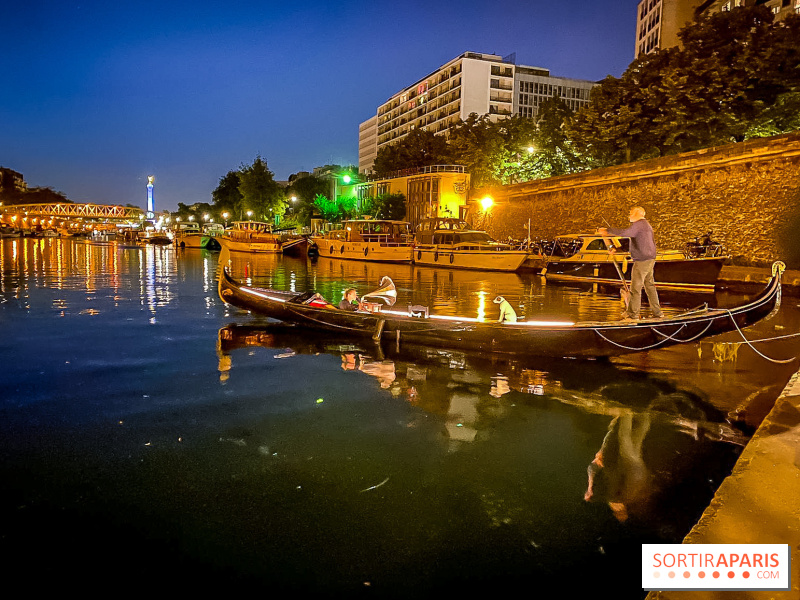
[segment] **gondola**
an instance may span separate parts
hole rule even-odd
[[[440,347],[513,355],[589,358],[613,356],[645,351],[698,340],[747,327],[766,317],[780,304],[781,276],[786,266],[778,261],[773,266],[773,274],[765,289],[750,302],[731,309],[699,307],[676,316],[635,322],[582,322],[525,320],[512,324],[503,324],[476,318],[430,315],[425,307],[409,306],[406,311],[393,309],[395,294],[392,282],[385,276],[378,291],[365,295],[386,301],[387,307],[377,303],[371,304],[372,312],[343,311],[331,306],[319,306],[308,304],[315,296],[312,292],[298,293],[247,286],[233,279],[228,271],[227,261],[221,256],[218,289],[219,296],[226,303],[267,317],[313,329],[338,332],[346,336],[371,338],[375,342],[387,341],[398,344],[405,342]]]

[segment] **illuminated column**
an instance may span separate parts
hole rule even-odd
[[[153,175],[148,176],[147,193],[147,219],[154,219],[154,201],[153,197],[154,177]]]

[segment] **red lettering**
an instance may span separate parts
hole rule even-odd
[[[661,565],[661,561],[660,557],[661,557],[660,553],[656,553],[653,557],[654,561],[654,567],[660,567]]]
[[[731,554],[730,557],[730,566],[733,567],[738,563],[740,558],[738,554]]]
[[[705,564],[701,564],[701,566],[713,565],[713,561],[714,555],[709,553],[706,553],[704,559],[705,557]]]
[[[758,554],[755,554],[753,558],[753,566],[756,567],[762,567],[766,566],[762,563],[762,555]]]
[[[744,554],[741,558],[740,566],[743,567],[752,567],[750,556],[748,554]]]
[[[720,554],[718,557],[717,562],[715,566],[718,567],[722,566],[727,567],[728,565],[725,554]]]
[[[663,562],[663,566],[667,567],[669,568],[674,566],[675,564],[675,557],[672,553],[664,555]],[[668,558],[669,560],[669,565],[668,562]]]
[[[678,554],[678,567],[686,567],[686,555],[682,554]]]
[[[770,554],[771,564],[768,566],[775,567],[779,566],[779,564],[778,555],[779,554],[775,553],[771,555]]]

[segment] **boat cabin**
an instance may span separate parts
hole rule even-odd
[[[412,238],[410,223],[403,221],[381,220],[363,219],[365,220],[356,220],[344,221],[341,228],[329,231],[325,234],[325,238],[351,242],[371,242],[395,244],[408,244]]]
[[[417,227],[415,235],[416,244],[427,245],[459,245],[476,246],[497,245],[498,243],[490,237],[488,233],[471,229],[465,221],[453,218],[433,218],[424,220]]]
[[[591,234],[575,234],[571,235],[564,235],[556,237],[549,247],[544,249],[543,254],[549,257],[553,257],[568,258],[578,253],[591,252],[596,252],[604,254],[608,254],[608,249],[607,241],[613,245],[617,253],[622,254],[629,253],[630,239],[613,236],[608,236],[605,240],[602,236]]]

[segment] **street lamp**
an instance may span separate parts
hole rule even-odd
[[[225,226],[227,229],[227,221],[229,217],[229,213],[228,212],[224,212],[222,215],[222,216],[225,221]]]

